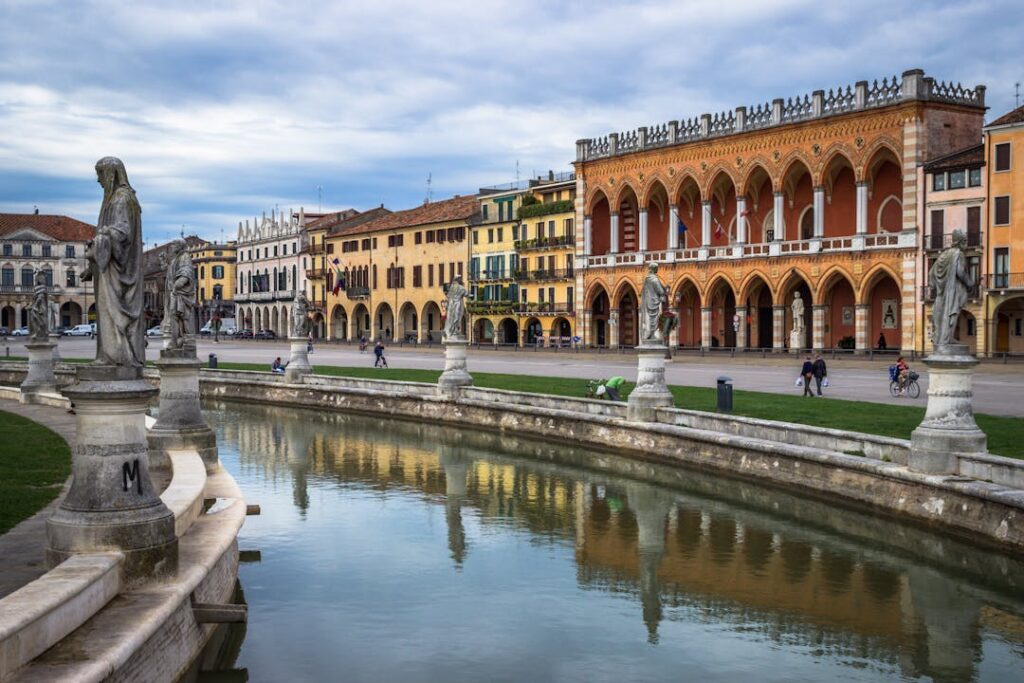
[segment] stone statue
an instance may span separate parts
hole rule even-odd
[[[42,270],[37,270],[34,277],[33,298],[29,310],[29,316],[28,320],[31,339],[36,342],[47,341],[50,329],[50,317],[51,313],[45,276]]]
[[[144,364],[143,283],[141,275],[142,245],[141,207],[129,182],[123,162],[114,157],[105,157],[96,163],[97,178],[104,191],[95,238],[86,244],[87,270],[82,276],[82,280],[93,280],[97,315],[97,357],[93,364],[127,367],[140,367]]]
[[[184,349],[188,340],[195,334],[193,313],[196,295],[196,275],[192,261],[183,240],[175,240],[170,247],[170,259],[166,266],[166,293],[164,319],[169,335],[168,349]]]
[[[664,339],[661,328],[660,319],[663,304],[667,303],[667,295],[665,287],[657,276],[658,264],[653,262],[648,265],[648,273],[645,278],[641,294],[640,309],[640,329],[641,333],[640,342],[641,347],[653,343],[663,343]]]
[[[52,334],[56,333],[61,324],[60,305],[57,301],[50,300],[50,333]]]
[[[456,276],[452,282],[444,286],[443,290],[446,296],[447,307],[444,334],[447,339],[460,339],[462,335],[462,323],[465,313],[465,302],[468,292],[463,284],[461,276]]]
[[[299,292],[296,297],[292,305],[292,334],[293,338],[306,338],[310,333],[312,325],[309,315],[310,303],[304,292]]]
[[[803,333],[805,328],[804,316],[805,310],[805,305],[802,299],[801,293],[798,291],[794,293],[794,298],[791,307],[793,319],[792,333]]]
[[[941,349],[953,343],[955,330],[959,315],[967,300],[971,284],[965,262],[963,250],[966,245],[966,236],[962,230],[953,230],[952,245],[941,254],[932,267],[929,274],[929,285],[935,295],[932,312],[932,331],[931,338],[934,348],[941,353]]]

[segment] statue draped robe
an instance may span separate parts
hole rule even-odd
[[[165,315],[173,326],[171,330],[172,346],[180,348],[183,344],[186,337],[194,332],[192,309],[194,305],[196,285],[195,273],[191,258],[187,252],[183,252],[173,259],[167,273],[167,301]]]
[[[954,333],[960,313],[967,301],[969,281],[962,250],[955,246],[945,250],[936,261],[929,274],[929,284],[935,294],[932,313],[932,345],[937,349],[954,342]]]
[[[649,341],[663,341],[659,321],[663,302],[666,301],[666,292],[664,286],[655,273],[650,273],[645,277],[641,297],[641,345]]]
[[[48,341],[49,328],[50,308],[47,292],[46,283],[38,283],[34,285],[33,296],[33,300],[29,309],[29,327],[31,338],[35,341]]]
[[[94,283],[97,315],[97,364],[130,367],[139,367],[144,364],[143,289],[141,278],[142,237],[141,208],[132,189],[125,185],[119,185],[105,198],[100,211],[97,233],[89,253],[91,279]]]
[[[449,339],[458,339],[461,335],[461,325],[465,310],[465,298],[467,294],[466,288],[457,282],[453,282],[449,284],[447,294],[447,307],[445,325],[445,336]]]

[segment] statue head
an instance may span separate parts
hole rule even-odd
[[[656,262],[650,262],[648,265],[648,270],[650,274],[657,274],[658,270],[658,263]]]
[[[461,275],[456,275],[453,281],[461,285],[463,285],[463,279]]]
[[[46,285],[46,279],[43,270],[35,270],[34,281],[36,285]]]
[[[172,241],[169,247],[169,252],[174,259],[181,254],[185,252],[186,246],[185,242],[181,239],[177,239]]]
[[[99,184],[104,188],[105,194],[108,194],[118,187],[123,186],[130,186],[124,165],[120,159],[111,156],[102,158],[96,163],[95,167]]]
[[[796,291],[794,294],[794,300],[798,300],[802,298],[800,291]]]
[[[959,229],[955,229],[952,234],[952,245],[957,248],[964,249],[967,245],[967,240],[966,235],[964,231]]]

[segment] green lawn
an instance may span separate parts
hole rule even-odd
[[[734,413],[740,415],[909,439],[911,431],[922,421],[924,407],[831,399],[822,400],[805,398],[801,396],[749,391],[734,391]],[[583,397],[586,393],[587,379],[473,372],[475,386],[566,396]],[[989,452],[1024,459],[1024,419],[976,414],[977,424],[987,433]],[[440,370],[410,369],[380,369],[369,367],[316,366],[316,373],[326,375],[435,383],[440,375]],[[677,407],[708,411],[716,410],[716,388],[703,387],[670,386]],[[228,370],[267,370],[266,364],[238,363],[220,363],[218,367]],[[633,384],[627,384],[627,395]]]
[[[0,533],[4,533],[19,522],[41,509],[57,496],[70,471],[71,459],[68,444],[55,432],[26,418],[0,410],[0,442],[3,446],[0,452]]]

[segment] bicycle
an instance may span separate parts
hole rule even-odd
[[[602,396],[598,394],[598,389],[604,386],[606,380],[600,379],[602,380],[589,380],[586,389],[586,398],[601,398]]]
[[[912,371],[908,373],[905,384],[902,389],[902,392],[914,400],[920,396],[920,385],[918,384],[919,374]],[[901,395],[901,390],[898,377],[891,380],[889,386],[890,394],[895,398]]]

